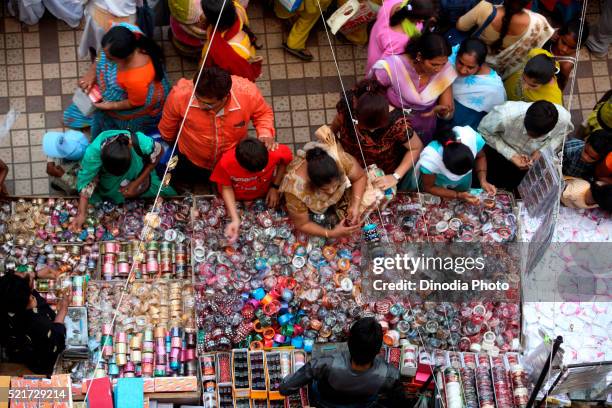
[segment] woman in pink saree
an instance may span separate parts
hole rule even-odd
[[[427,33],[408,43],[405,54],[399,55],[391,55],[376,62],[371,69],[369,76],[374,77],[382,84],[387,87],[387,97],[392,105],[403,110],[408,117],[414,130],[426,145],[430,141],[435,131],[437,117],[444,119],[452,118],[454,110],[453,96],[451,85],[458,75],[448,59],[451,53],[451,48],[446,39],[439,34]]]

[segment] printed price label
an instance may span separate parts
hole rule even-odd
[[[0,402],[11,402],[11,406],[17,403],[54,403],[69,402],[70,398],[70,390],[66,387],[55,387],[33,388],[27,388],[13,387],[9,389],[5,388],[0,391],[0,395],[1,395],[8,399],[0,400]]]

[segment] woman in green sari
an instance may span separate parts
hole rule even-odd
[[[95,203],[105,199],[117,203],[123,203],[126,199],[138,197],[155,197],[161,185],[161,181],[155,171],[155,167],[164,153],[163,147],[151,138],[139,132],[132,134],[122,130],[109,130],[99,134],[87,148],[81,163],[81,169],[77,176],[77,189],[80,194],[78,214],[71,223],[71,229],[77,231],[81,229],[86,217],[88,203]],[[165,196],[177,194],[170,186],[162,187],[160,195]]]

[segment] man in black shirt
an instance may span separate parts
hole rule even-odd
[[[348,352],[340,352],[318,358],[314,358],[293,374],[285,378],[281,384],[280,391],[282,395],[287,395],[297,392],[302,386],[311,385],[311,402],[315,407],[332,408],[362,408],[375,406],[379,396],[385,396],[391,402],[396,403],[403,399],[401,385],[399,381],[399,371],[388,364],[378,356],[382,343],[383,334],[381,325],[373,318],[363,318],[354,323],[351,328],[348,343]]]
[[[0,277],[0,323],[2,328],[0,332],[0,340],[8,355],[9,359],[13,362],[25,364],[29,369],[38,374],[50,375],[58,355],[65,349],[66,330],[64,323],[70,301],[68,298],[61,299],[57,306],[57,315],[33,287],[33,278],[30,273],[24,274],[8,274]]]

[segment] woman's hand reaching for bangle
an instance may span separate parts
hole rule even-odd
[[[491,196],[495,196],[497,191],[495,186],[485,181],[483,182],[481,182],[481,186],[486,193]]]
[[[392,175],[386,175],[384,176],[378,177],[375,179],[373,183],[375,187],[380,189],[384,191],[397,185],[398,184],[398,180]]]
[[[479,203],[479,198],[469,193],[464,191],[465,192],[459,192],[457,196],[459,198],[465,201],[470,204],[475,205]]]
[[[85,221],[85,215],[80,213],[73,218],[73,219],[70,224],[69,229],[73,232],[80,232]]]
[[[361,225],[359,224],[354,225],[350,225],[346,218],[340,221],[327,235],[332,238],[349,236],[356,232],[360,229]]]

